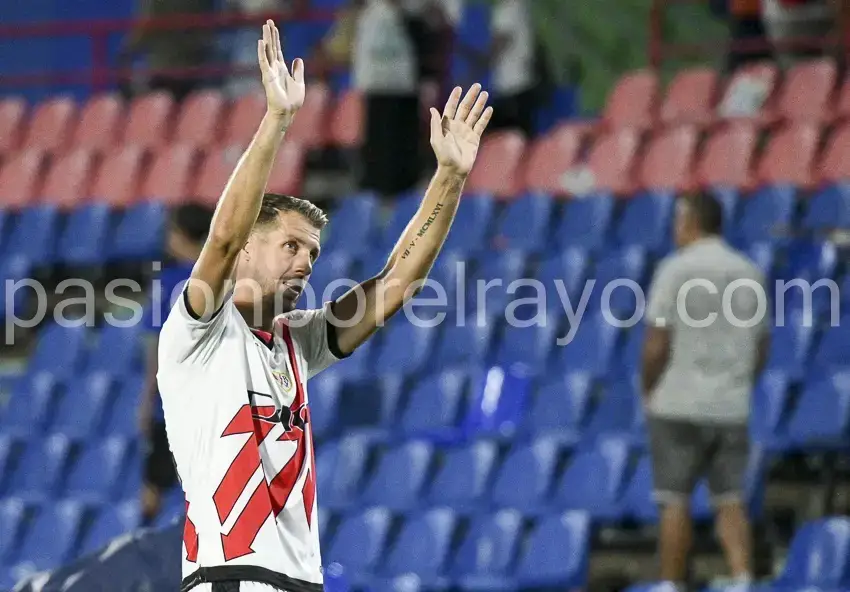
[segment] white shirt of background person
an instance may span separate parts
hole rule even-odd
[[[512,96],[527,90],[534,84],[534,67],[535,51],[534,36],[531,25],[530,9],[526,0],[500,0],[493,9],[491,17],[491,34],[493,38],[503,36],[509,39],[508,44],[496,58],[493,68],[492,89],[499,96]]]
[[[359,17],[354,48],[353,62],[354,86],[360,90],[368,93],[398,95],[416,94],[418,90],[417,62],[414,45],[405,25],[404,14],[401,9],[386,0],[369,0],[368,4]]]

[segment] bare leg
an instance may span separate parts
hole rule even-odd
[[[686,501],[674,503],[667,503],[661,507],[659,541],[660,569],[661,580],[680,584],[684,582],[687,576],[687,564],[692,542],[692,524],[689,507]]]
[[[739,580],[751,580],[752,538],[751,528],[743,505],[738,498],[718,503],[717,507],[716,530],[732,576]]]

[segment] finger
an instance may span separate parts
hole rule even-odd
[[[434,108],[430,108],[430,132],[432,141],[438,138],[443,137],[441,121],[441,116],[438,111]]]
[[[489,96],[488,92],[485,91],[480,93],[468,116],[465,121],[469,126],[474,126],[480,117],[486,105]]]
[[[458,115],[454,118],[465,122],[478,96],[481,89],[481,84],[476,83],[468,90],[466,95],[460,105],[457,114]]]
[[[270,67],[268,60],[264,42],[263,40],[258,40],[258,60],[260,67],[262,73],[264,77],[269,73]]]
[[[484,111],[481,116],[475,124],[473,129],[476,134],[482,135],[486,128],[492,116],[493,112],[493,107],[487,107]]]
[[[455,87],[452,91],[448,99],[444,108],[443,115],[449,118],[454,118],[455,114],[456,114],[462,91],[461,87]]]
[[[300,83],[304,83],[304,62],[300,58],[296,58],[293,62],[292,70],[292,74],[295,81]]]
[[[277,58],[282,62],[284,62],[284,58],[282,48],[282,43],[279,29],[272,23],[271,25],[274,33],[275,43],[275,49]]]
[[[263,27],[263,39],[264,49],[266,53],[266,60],[270,65],[273,61],[273,57],[272,48],[273,40],[268,21]]]

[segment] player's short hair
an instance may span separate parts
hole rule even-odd
[[[194,203],[190,203],[175,207],[171,212],[171,220],[174,227],[191,241],[197,243],[203,243],[208,235],[213,215],[213,211],[209,208],[200,204]]]
[[[722,234],[723,228],[723,210],[719,201],[713,196],[706,192],[700,191],[682,197],[688,209],[701,231],[707,234],[718,235]]]
[[[281,212],[293,211],[302,215],[315,227],[320,230],[328,223],[328,217],[319,207],[307,200],[287,195],[270,193],[266,193],[263,197],[261,208],[256,223],[257,227],[267,226],[274,222]]]

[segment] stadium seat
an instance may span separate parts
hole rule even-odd
[[[524,432],[531,435],[538,434],[556,437],[566,444],[578,443],[589,414],[592,382],[588,375],[578,372],[564,374],[558,373],[538,388],[530,409],[525,415],[523,423]]]
[[[104,262],[105,257],[105,249],[109,237],[111,220],[109,207],[105,204],[94,204],[76,209],[69,213],[66,223],[60,235],[57,252],[61,262],[71,265],[89,266]]]
[[[626,588],[624,592],[676,592],[677,588],[676,584],[672,582],[656,582],[658,583],[634,584]],[[744,589],[739,586],[733,588],[737,590],[740,588],[739,592],[745,592],[745,589]],[[728,592],[732,592],[731,588]]]
[[[416,312],[417,317],[425,321],[430,321],[437,313],[450,310],[457,310],[457,303],[463,303],[464,295],[457,292],[465,286],[466,275],[469,269],[468,265],[470,254],[454,250],[450,251],[443,249],[437,258],[423,286],[419,298],[421,302],[428,303],[428,307],[423,310],[416,308],[410,309]]]
[[[595,142],[591,148],[584,166],[589,170],[593,180],[591,192],[609,191],[615,194],[622,195],[629,193],[632,189],[632,174],[633,164],[640,142],[639,134],[633,129],[625,128],[601,137]]]
[[[384,368],[407,375],[412,375],[419,371],[424,363],[428,361],[438,329],[434,326],[422,326],[417,322],[412,322],[404,317],[394,320],[385,327],[381,343],[377,353],[376,363],[379,368]]]
[[[838,261],[838,255],[836,246],[833,242],[806,239],[789,241],[786,245],[786,257],[778,267],[776,276],[790,282],[797,279],[813,283],[825,279],[832,279],[835,274]],[[789,289],[785,294],[786,299],[796,297],[801,294],[802,290],[793,290]],[[813,297],[817,298],[818,294],[828,294],[824,290],[813,291]]]
[[[751,259],[766,277],[769,278],[773,276],[775,252],[773,245],[767,241],[762,243],[752,243],[745,247],[744,254]]]
[[[557,224],[555,231],[555,241],[559,248],[574,247],[580,247],[593,251],[598,251],[605,245],[612,223],[614,212],[614,200],[612,196],[607,194],[597,194],[585,199],[578,199],[567,202],[564,206],[560,220]]]
[[[830,115],[829,111],[838,76],[835,62],[830,58],[820,58],[794,64],[786,74],[770,116],[776,119],[817,123],[827,120]]]
[[[744,245],[760,242],[770,242],[782,231],[791,225],[795,202],[794,186],[788,185],[763,186],[749,197],[743,200],[738,217],[735,235],[737,243]]]
[[[132,145],[125,145],[105,155],[92,182],[91,193],[94,199],[107,205],[123,207],[131,205],[136,202],[144,163],[145,151],[141,147]]]
[[[117,396],[107,415],[104,432],[108,436],[123,436],[134,433],[137,427],[136,415],[134,411],[138,406],[139,400],[144,382],[143,378],[139,375],[132,374],[122,378],[122,385],[116,386]]]
[[[836,127],[829,137],[823,150],[818,169],[819,178],[822,183],[831,183],[838,184],[843,182],[850,181],[850,122],[844,122]]]
[[[175,103],[171,95],[164,91],[156,91],[133,99],[130,105],[126,127],[119,143],[132,145],[144,148],[156,148],[165,144],[172,130],[175,107]]]
[[[55,567],[70,559],[78,547],[82,531],[85,508],[79,501],[64,500],[54,503],[43,505],[38,512],[33,523],[29,528],[21,544],[21,556],[34,567],[39,570]]]
[[[850,184],[844,183],[830,185],[815,193],[807,202],[806,212],[802,222],[804,228],[811,231],[821,232],[833,229],[850,227]]]
[[[355,257],[362,256],[374,241],[378,227],[379,203],[377,197],[370,193],[362,193],[350,196],[342,201],[333,213],[333,217],[327,228],[323,243],[323,249],[330,252],[338,250],[343,250]],[[357,220],[357,224],[350,224],[351,220]]]
[[[24,375],[20,377],[12,390],[12,394],[3,412],[2,421],[3,433],[24,438],[29,438],[45,428],[49,421],[53,420],[52,414],[55,404],[57,391],[56,380],[48,373]]]
[[[13,96],[0,98],[0,155],[5,155],[13,152],[18,148],[22,138],[23,128],[27,113],[27,105],[23,98]]]
[[[266,188],[269,192],[288,195],[300,195],[305,163],[305,155],[303,147],[292,142],[284,142],[278,151],[276,160],[271,172]]]
[[[77,108],[73,100],[68,97],[59,96],[45,101],[38,104],[33,111],[22,146],[24,148],[43,150],[54,153],[61,151],[67,146],[72,132],[72,127],[77,114]]]
[[[490,230],[495,209],[493,200],[488,196],[477,195],[474,200],[464,198],[460,202],[453,226],[444,244],[443,251],[457,250],[472,251],[479,249],[485,244],[485,240]]]
[[[5,499],[0,499],[0,565],[9,565],[16,559],[19,551],[20,536],[25,522],[26,514],[26,507],[23,501],[17,498],[9,498]]]
[[[33,438],[28,444],[17,464],[16,469],[12,476],[9,488],[12,494],[27,501],[39,503],[51,500],[61,493],[63,482],[67,474],[67,466],[72,453],[72,442],[66,437],[60,434],[54,434],[49,436]],[[31,436],[38,435],[34,432]]]
[[[591,530],[591,522],[587,512],[569,511],[544,518],[531,533],[524,553],[519,562],[516,575],[517,584],[522,588],[531,588],[556,587],[560,589],[578,589],[586,587],[589,558]]]
[[[396,197],[390,211],[388,221],[380,226],[380,232],[381,236],[380,243],[382,247],[388,251],[393,248],[408,225],[417,212],[422,202],[422,195],[418,188]],[[471,200],[465,198],[459,203],[475,202],[476,198]]]
[[[791,184],[804,189],[812,186],[813,182],[812,172],[817,150],[819,146],[820,130],[816,124],[796,123],[787,126],[774,133],[771,137],[760,159],[755,172],[755,183],[770,185]]]
[[[124,106],[122,100],[116,94],[101,94],[90,98],[82,108],[71,139],[70,146],[77,149],[97,150],[102,152],[112,149],[119,134],[123,131],[124,119]]]
[[[483,590],[492,587],[498,589],[509,575],[518,552],[522,532],[523,520],[522,515],[515,510],[502,510],[490,515],[480,515],[474,518],[465,537],[455,555],[450,573],[463,590]]]
[[[543,249],[550,234],[550,225],[553,209],[553,203],[549,196],[541,194],[531,194],[522,197],[506,206],[502,213],[493,237],[493,242],[496,248],[503,249],[515,249],[530,252],[537,252]]]
[[[51,205],[31,207],[23,211],[18,217],[5,247],[7,254],[24,257],[36,266],[53,264],[56,254],[56,248],[60,218],[58,209]]]
[[[781,449],[785,430],[785,425],[790,405],[788,378],[780,369],[764,371],[759,379],[752,396],[750,423],[749,423],[752,440],[769,450]]]
[[[156,153],[144,180],[140,184],[140,198],[154,200],[171,205],[181,203],[187,199],[190,186],[196,166],[198,157],[198,151],[194,146],[187,144],[173,144]]]
[[[466,368],[482,363],[489,352],[493,335],[493,326],[489,323],[481,323],[472,315],[460,318],[456,317],[450,317],[446,319],[444,331],[438,343],[433,362],[435,368]]]
[[[71,208],[76,207],[90,195],[90,189],[95,163],[95,157],[91,150],[83,148],[72,151],[63,156],[54,158],[47,174],[43,185],[40,191],[42,203],[55,205],[64,208]]]
[[[37,148],[18,152],[10,158],[4,160],[3,165],[0,169],[0,207],[12,210],[17,210],[31,204],[35,199],[42,181],[42,172],[45,162],[45,153]]]
[[[501,198],[509,198],[515,196],[520,189],[517,185],[518,170],[525,151],[526,143],[525,137],[518,131],[502,131],[485,136],[482,141],[474,167],[470,174],[465,189],[471,192],[488,193]]]
[[[333,111],[330,124],[330,140],[333,145],[339,148],[350,149],[358,147],[363,140],[365,111],[361,92],[350,88],[339,97]]]
[[[693,185],[703,187],[717,186],[724,187],[749,187],[751,182],[750,171],[756,146],[757,135],[755,126],[751,123],[739,121],[715,131],[707,140],[694,172]]]
[[[467,512],[479,509],[487,494],[498,453],[495,443],[487,440],[479,440],[469,444],[451,448],[447,450],[431,483],[424,501],[425,506],[443,506],[450,507],[460,512]]]
[[[614,377],[618,378],[633,377],[641,366],[642,352],[644,343],[645,327],[645,323],[638,323],[626,331],[625,340],[619,353],[619,367],[614,370],[615,374]]]
[[[558,440],[550,437],[540,437],[530,443],[515,445],[503,462],[497,474],[490,494],[492,503],[495,507],[516,509],[526,514],[534,514],[541,511],[551,490],[560,452]]]
[[[138,529],[141,524],[138,503],[134,500],[129,502],[124,502],[116,506],[105,506],[98,512],[91,525],[86,531],[80,547],[83,554],[90,553],[100,550],[111,541],[122,534]]]
[[[428,511],[420,516],[409,518],[405,523],[388,553],[381,571],[385,576],[397,576],[413,572],[423,582],[435,581],[441,575],[447,562],[457,518],[452,510],[445,508],[436,508]]]
[[[534,278],[540,282],[545,290],[547,313],[553,315],[557,319],[564,314],[566,305],[576,307],[580,301],[586,286],[590,254],[582,248],[574,247],[553,254],[541,261]],[[517,299],[522,296],[521,292],[517,291]]]
[[[641,444],[645,437],[641,400],[635,384],[635,380],[629,377],[608,386],[593,414],[590,422],[584,434],[584,442],[588,445],[594,445],[612,436],[629,440],[632,444]]]
[[[100,434],[110,405],[113,401],[113,382],[106,373],[95,373],[87,376],[78,378],[69,384],[54,411],[56,418],[52,426],[52,430],[70,437],[83,439],[92,437]]]
[[[647,279],[648,265],[648,255],[642,247],[635,245],[618,250],[611,251],[598,261],[594,271],[590,273],[588,279],[595,282],[588,309],[592,311],[605,310],[619,320],[626,320],[632,317],[638,309],[638,294]]]
[[[330,89],[325,84],[319,84],[311,84],[309,91],[306,95],[304,104],[298,112],[298,116],[293,122],[287,133],[287,141],[296,142],[308,150],[323,149],[327,143],[328,129],[328,121],[330,113],[332,100]]]
[[[761,62],[749,63],[738,68],[728,81],[719,104],[719,115],[726,119],[748,119],[763,115],[773,95],[779,76],[777,65],[771,62]]]
[[[487,318],[504,310],[508,303],[512,299],[509,288],[513,282],[522,279],[524,270],[526,266],[526,257],[524,252],[516,250],[508,250],[499,252],[489,252],[489,256],[469,277],[466,287],[470,318],[474,319]]]
[[[23,443],[9,434],[0,434],[0,496],[5,495],[6,483],[14,467],[14,463],[23,445]],[[2,563],[2,557],[0,557],[0,563]],[[2,555],[2,550],[0,550],[0,555]],[[0,524],[1,529],[3,524]]]
[[[334,429],[336,426],[340,394],[342,389],[342,383],[340,375],[332,369],[328,369],[311,379],[309,400],[310,410],[310,418],[314,437],[319,441],[336,433]]]
[[[323,559],[329,563],[334,562],[340,563],[349,575],[349,579],[361,577],[374,569],[385,555],[385,547],[392,517],[390,513],[384,508],[372,508],[366,510],[362,513],[351,516],[342,523],[337,531],[333,543]]]
[[[241,155],[239,148],[232,146],[228,148],[214,149],[206,152],[198,168],[197,180],[191,192],[192,197],[197,199],[206,204],[214,206],[220,197]]]
[[[123,377],[142,367],[143,360],[142,351],[144,332],[145,328],[142,323],[134,323],[128,327],[108,324],[98,332],[96,343],[88,356],[87,372],[108,372],[119,377]]]
[[[131,452],[131,446],[125,437],[113,436],[99,442],[91,442],[76,459],[69,469],[67,488],[68,495],[89,502],[100,503],[114,500],[122,481],[133,468]]]
[[[141,203],[126,210],[121,217],[115,229],[113,242],[109,250],[111,258],[117,260],[156,260],[162,252],[166,218],[166,208],[162,203],[154,202]]]
[[[180,105],[173,136],[169,140],[174,143],[186,144],[201,147],[215,145],[221,128],[220,121],[226,118],[226,104],[223,96],[217,90],[203,89],[192,93],[184,99]]]
[[[560,125],[546,135],[533,140],[524,157],[525,164],[520,166],[522,176],[521,189],[527,191],[548,193],[559,197],[567,193],[563,183],[563,175],[577,164],[588,131],[583,127],[566,123]]]
[[[536,375],[542,372],[556,345],[557,333],[557,323],[549,322],[531,326],[506,326],[497,347],[495,358],[495,363],[505,368],[519,368],[518,373]]]
[[[818,378],[806,384],[788,421],[787,432],[789,444],[794,449],[846,449],[848,437],[850,437],[850,371],[830,374],[827,378]]]
[[[41,373],[48,374],[60,382],[75,377],[80,367],[84,351],[87,331],[86,326],[63,326],[59,324],[50,324],[39,331],[37,344],[34,351],[28,360],[27,373],[34,377]]]
[[[666,125],[692,124],[701,125],[706,125],[712,121],[714,117],[713,112],[718,91],[718,74],[713,68],[693,68],[678,72],[669,85],[659,111],[659,120]]]
[[[431,439],[437,441],[451,441],[455,438],[462,404],[464,400],[464,390],[468,382],[468,374],[458,368],[422,377],[416,383],[409,396],[409,401],[401,417],[400,426],[403,433],[409,437]]]
[[[847,565],[850,560],[850,520],[844,517],[827,517],[804,524],[795,534],[792,540],[785,565],[779,576],[772,584],[773,589],[780,590],[800,589],[806,587],[813,587],[821,589],[841,589],[850,585],[850,570]]]
[[[785,372],[792,381],[802,376],[812,344],[813,328],[811,323],[805,323],[801,311],[790,313],[782,325],[778,325],[772,329],[772,337],[769,356],[766,368],[770,370],[777,370]]]
[[[250,93],[240,96],[234,103],[230,110],[221,140],[221,145],[226,148],[231,147],[242,147],[248,145],[256,132],[266,110],[266,100],[264,94],[260,93]]]
[[[604,125],[609,129],[614,130],[624,128],[631,128],[644,129],[650,127],[655,117],[659,91],[658,75],[653,71],[649,70],[636,70],[625,74],[620,78],[608,95],[602,119]]]
[[[299,306],[304,303],[304,308],[319,308],[326,302],[338,297],[352,287],[352,269],[354,261],[350,254],[343,249],[338,249],[322,254],[318,264],[314,266],[307,285],[299,301]]]
[[[621,513],[620,498],[626,485],[626,478],[630,455],[630,448],[625,440],[610,438],[599,442],[593,450],[577,452],[573,455],[555,490],[552,505],[556,510],[586,510],[593,520],[602,522],[619,520]]]
[[[808,371],[810,377],[821,376],[828,376],[834,372],[850,368],[850,362],[845,354],[847,348],[850,343],[850,333],[848,333],[848,325],[843,324],[850,321],[850,315],[845,314],[838,319],[838,323],[834,326],[827,326],[820,335],[820,340],[808,360]],[[805,322],[805,316],[802,321]]]
[[[317,473],[317,486],[318,496],[324,506],[330,510],[341,510],[350,506],[362,489],[365,468],[370,455],[370,446],[368,438],[355,435],[350,435],[325,445],[318,451],[316,465],[322,468]]]
[[[621,213],[615,232],[617,244],[623,247],[636,246],[642,247],[653,253],[663,253],[667,248],[670,242],[673,212],[674,194],[667,192],[647,192],[638,194],[626,203]]]
[[[384,506],[396,511],[408,510],[416,506],[421,491],[424,486],[432,458],[432,447],[423,441],[411,441],[386,452],[381,458],[375,473],[369,481],[359,501],[361,505],[369,506],[374,505]]]
[[[638,165],[636,176],[636,189],[687,191],[692,181],[691,172],[698,142],[698,135],[695,126],[679,126],[667,129],[654,137],[643,153],[642,161]]]
[[[570,327],[570,333],[559,338],[565,342],[557,353],[551,368],[568,372],[577,371],[588,372],[594,378],[603,377],[608,373],[613,352],[618,336],[618,328],[606,320],[602,314],[588,314],[583,317],[577,327]]]
[[[651,459],[647,454],[640,458],[635,467],[622,498],[624,517],[642,523],[656,523],[658,519],[658,509],[653,497],[653,481]]]

